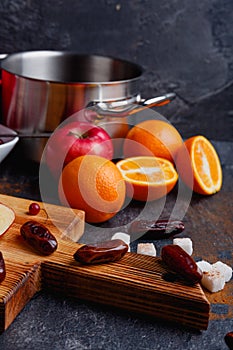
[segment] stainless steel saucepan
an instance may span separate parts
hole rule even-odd
[[[50,133],[64,120],[75,113],[87,107],[92,107],[97,113],[107,117],[109,122],[109,118],[124,117],[135,112],[135,105],[143,108],[150,107],[169,102],[174,98],[174,94],[167,94],[147,100],[141,98],[140,89],[140,81],[143,71],[140,65],[124,60],[110,57],[94,55],[83,55],[68,51],[29,51],[11,54],[1,57],[2,85],[2,104],[3,124],[15,130],[21,135],[33,135],[32,139],[26,136],[22,141],[24,150],[31,159],[39,161],[47,139],[34,136],[43,133]]]

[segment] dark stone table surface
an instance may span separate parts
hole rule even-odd
[[[209,296],[211,304],[211,315],[208,330],[200,331],[182,328],[177,324],[169,324],[161,321],[133,315],[122,311],[84,301],[75,301],[42,292],[35,295],[25,307],[10,326],[0,337],[0,349],[5,350],[89,350],[141,350],[170,349],[221,350],[228,349],[223,339],[226,333],[233,330],[233,284],[231,279],[225,293],[218,293],[214,296]],[[213,141],[219,154],[223,170],[223,186],[220,192],[212,196],[205,197],[194,194],[191,199],[190,205],[184,218],[187,229],[186,234],[193,239],[197,254],[207,254],[202,258],[219,259],[233,265],[232,247],[233,239],[233,209],[232,205],[233,189],[233,142],[217,142]],[[11,153],[0,165],[0,193],[35,200],[41,200],[39,186],[39,165],[21,157],[16,147]],[[123,213],[117,216],[108,224],[110,229],[114,229],[134,216],[141,208],[139,203],[130,203]],[[164,213],[167,213],[176,196],[176,189],[168,197],[168,203]],[[224,237],[228,238],[228,247],[224,246]],[[96,229],[101,230],[104,224]],[[135,249],[133,244],[131,250]]]

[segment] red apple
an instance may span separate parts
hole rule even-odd
[[[113,144],[109,135],[102,127],[96,126],[90,123],[86,122],[74,121],[56,129],[46,144],[45,155],[46,162],[53,175],[57,178],[60,176],[61,171],[64,166],[77,157],[88,154],[101,156],[110,160],[113,158]]]

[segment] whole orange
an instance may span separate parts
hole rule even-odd
[[[102,157],[94,155],[87,155],[76,158],[65,166],[60,177],[58,190],[60,200],[63,205],[67,205],[73,208],[80,209],[85,211],[85,218],[88,223],[98,223],[106,221],[113,217],[121,208],[124,202],[126,193],[126,187],[121,173],[113,162]]]
[[[98,120],[100,121],[95,124],[98,126],[102,127],[108,133],[112,140],[114,151],[114,158],[119,158],[122,154],[123,143],[126,136],[129,130],[129,125],[126,117],[103,117],[105,118]]]
[[[165,121],[161,120],[147,120],[137,124],[131,128],[126,136],[123,149],[124,155],[125,157],[144,156],[154,156],[166,159],[174,163],[177,153],[183,142],[182,138],[176,128],[169,123]]]

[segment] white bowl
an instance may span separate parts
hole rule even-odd
[[[2,144],[0,144],[0,162],[2,162],[5,157],[9,154],[19,140],[19,137],[13,135],[17,135],[17,133],[13,130],[7,127],[0,124],[0,140],[1,138],[4,143]],[[1,134],[12,134],[12,137],[1,137]]]

